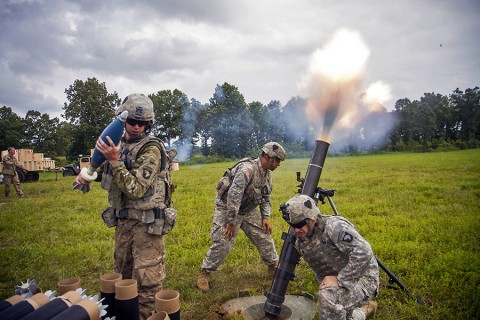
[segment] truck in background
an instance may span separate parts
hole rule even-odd
[[[86,167],[90,164],[91,156],[84,156],[80,155],[76,164],[69,164],[67,165],[62,168],[62,174],[64,177],[71,176],[75,176],[79,174],[82,168]]]
[[[35,181],[39,181],[39,172],[50,171],[56,169],[55,165],[55,161],[50,158],[44,157],[43,153],[34,153],[32,149],[16,149],[15,156],[17,160],[19,165],[22,165],[25,171],[17,167],[17,172],[20,182]],[[0,166],[0,174],[3,170],[3,163],[1,160],[4,156],[8,154],[8,150],[1,151]],[[3,181],[3,175],[1,180]]]

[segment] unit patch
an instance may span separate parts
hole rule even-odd
[[[343,236],[342,241],[350,243],[353,239],[353,236],[350,234],[346,232],[345,233]]]
[[[143,169],[143,173],[142,174],[143,178],[147,180],[151,177],[152,173],[152,169],[147,167]]]

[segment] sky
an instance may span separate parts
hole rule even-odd
[[[294,96],[310,97],[312,88],[305,85],[305,80],[312,69],[312,60],[327,59],[318,52],[325,52],[338,33],[347,32],[363,45],[361,53],[346,47],[353,58],[362,55],[365,59],[358,85],[364,91],[373,86],[383,92],[382,103],[387,110],[393,110],[397,99],[419,100],[427,91],[449,96],[456,88],[463,90],[480,86],[480,0],[410,0],[392,1],[370,0],[160,0],[84,0],[0,0],[0,105],[9,107],[22,118],[28,110],[36,110],[62,120],[62,108],[67,101],[65,92],[77,79],[84,81],[94,77],[105,84],[109,93],[117,92],[121,99],[133,92],[151,94],[163,90],[179,90],[204,104],[212,97],[216,86],[226,82],[237,87],[247,102],[259,101],[264,104],[276,99],[284,105]],[[317,63],[317,68],[330,68],[332,63]]]

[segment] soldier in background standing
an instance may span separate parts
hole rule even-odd
[[[20,197],[24,197],[24,194],[22,190],[20,185],[20,181],[16,169],[17,167],[24,170],[23,166],[18,164],[17,160],[15,157],[15,147],[8,147],[8,154],[4,156],[2,160],[3,162],[3,168],[2,172],[4,176],[4,181],[5,187],[4,191],[5,197],[9,197],[10,191],[10,186],[12,183],[17,193]]]
[[[291,226],[298,237],[295,246],[300,254],[313,270],[319,283],[318,300],[319,319],[364,320],[376,310],[377,303],[372,300],[378,292],[379,286],[379,271],[377,262],[370,245],[357,231],[349,221],[340,216],[330,216],[322,215],[313,199],[305,195],[299,195],[288,200],[285,204],[281,205],[282,215],[286,222]]]
[[[263,261],[268,267],[268,273],[273,276],[278,260],[278,255],[271,234],[272,230],[269,220],[271,204],[270,199],[272,188],[271,171],[275,170],[286,157],[286,153],[283,147],[277,142],[269,142],[263,146],[261,155],[257,158],[244,158],[227,170],[217,185],[217,196],[215,200],[215,213],[211,230],[211,235],[213,242],[202,263],[202,270],[197,280],[197,287],[203,291],[209,291],[209,274],[216,271],[233,247],[238,234],[239,228],[243,230],[248,238],[256,247]]]

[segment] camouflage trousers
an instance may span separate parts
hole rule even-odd
[[[21,190],[20,181],[17,175],[12,175],[4,174],[4,183],[5,187],[4,192],[5,192],[5,196],[9,196],[10,192],[10,186],[12,183],[18,195],[23,195],[23,191]]]
[[[265,233],[263,229],[258,226],[254,225],[243,220],[243,216],[237,216],[235,223],[236,227],[235,232],[231,240],[224,239],[223,234],[226,226],[213,223],[211,230],[211,235],[213,242],[202,263],[202,269],[211,272],[216,271],[223,262],[233,247],[237,238],[239,229],[242,229],[248,238],[256,247],[264,263],[269,266],[278,263],[278,256],[273,239],[270,234]]]
[[[342,287],[336,288],[326,288],[318,291],[318,303],[319,319],[333,319],[344,320],[349,319],[354,308],[358,308],[367,303],[370,298],[374,298],[375,292],[371,293],[367,293],[367,288],[365,288],[358,283],[355,287],[350,290]]]
[[[115,234],[114,268],[115,272],[121,273],[123,279],[136,279],[138,286],[138,291],[139,307],[141,319],[145,319],[149,317],[154,310],[155,294],[161,289],[165,275],[164,262],[165,256],[164,237],[147,233],[148,225],[137,220],[129,219],[119,219],[116,227]]]

